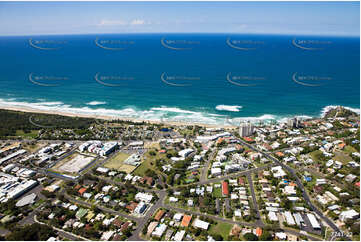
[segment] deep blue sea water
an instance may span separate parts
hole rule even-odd
[[[224,124],[225,120],[236,124],[240,119],[280,119],[296,115],[319,116],[324,108],[330,105],[340,105],[360,109],[360,38],[300,36],[210,34],[113,34],[111,35],[84,35],[0,37],[1,64],[0,69],[0,106],[13,105],[49,110],[59,110],[77,113],[87,113],[154,120],[189,121],[213,124]]]

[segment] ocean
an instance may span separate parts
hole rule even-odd
[[[30,107],[34,109],[106,116],[138,118],[144,120],[192,122],[210,124],[235,125],[244,120],[256,121],[283,120],[292,116],[309,117],[318,117],[332,105],[341,105],[358,111],[360,107],[360,37],[260,35],[212,34],[94,34],[88,35],[28,36],[0,37],[0,51],[2,60],[0,67],[0,106]]]

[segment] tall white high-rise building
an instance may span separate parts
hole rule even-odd
[[[299,126],[299,122],[300,124],[299,120],[295,117],[296,118],[291,118],[287,120],[287,123],[288,127],[293,128],[298,128]]]
[[[252,135],[254,132],[254,128],[253,124],[252,124],[249,122],[245,123],[241,123],[239,129],[239,133],[241,137],[246,137]]]

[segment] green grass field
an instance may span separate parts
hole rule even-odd
[[[349,154],[354,152],[358,152],[355,148],[349,145],[346,145],[344,151]]]
[[[131,173],[135,168],[135,166],[129,165],[123,163],[130,155],[126,153],[120,152],[118,152],[118,153],[107,161],[104,165],[106,167],[111,169],[115,169],[119,171],[123,171],[127,173]]]
[[[140,166],[136,167],[138,168],[134,170],[134,174],[140,176],[144,176],[147,169],[153,170],[158,173],[162,174],[164,173],[160,172],[156,166],[156,160],[159,159],[167,159],[165,154],[161,154],[154,149],[151,149],[147,152],[146,152],[142,158],[142,162]],[[150,154],[151,151],[155,152],[155,154],[154,156]]]
[[[220,222],[219,222],[215,225],[211,225],[211,228],[210,226],[209,231],[215,233],[219,234],[224,238],[222,239],[227,240],[228,237],[231,229],[232,229],[233,225],[228,223]]]
[[[24,133],[24,131],[22,130],[17,130],[16,132],[16,136],[20,136],[24,138],[31,138],[33,139],[37,137],[39,131],[37,130],[31,130],[31,132],[29,133]]]
[[[334,155],[333,159],[341,162],[344,164],[348,163],[348,162],[352,161],[352,158],[350,156],[343,152],[335,152],[335,157]]]

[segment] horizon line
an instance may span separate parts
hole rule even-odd
[[[240,35],[263,35],[284,36],[301,36],[324,37],[329,37],[352,38],[360,38],[360,34],[356,35],[348,34],[342,35],[344,34],[315,34],[299,33],[295,34],[289,33],[248,33],[226,32],[136,32],[138,33],[132,32],[127,32],[119,33],[116,32],[112,33],[60,33],[38,34],[18,34],[0,35],[0,37],[22,37],[45,36],[74,36],[97,35],[150,35],[171,34],[169,35],[176,34],[187,34],[192,35],[190,34],[199,35]]]

